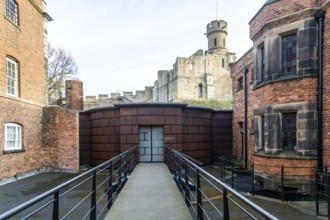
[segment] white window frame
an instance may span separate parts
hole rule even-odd
[[[5,14],[8,19],[12,22],[17,25],[19,25],[19,14],[18,3],[14,0],[6,0],[6,10]]]
[[[11,151],[22,150],[22,126],[18,124],[14,123],[7,123],[4,125],[5,129],[4,128],[5,132],[4,138],[5,136],[4,145],[4,151]]]
[[[18,96],[18,64],[15,60],[8,57],[6,59],[6,70],[7,74],[6,79],[7,80],[6,85],[7,94],[10,95],[14,96]],[[9,65],[13,66],[15,68],[9,68]],[[13,77],[13,73],[15,74]],[[12,88],[9,87],[13,87],[13,91]]]

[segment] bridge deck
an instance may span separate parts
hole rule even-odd
[[[169,171],[165,164],[157,163],[155,164],[139,164],[135,169],[110,210],[106,215],[105,220],[147,220],[151,219],[164,220],[162,219],[171,220],[192,220],[191,216]]]

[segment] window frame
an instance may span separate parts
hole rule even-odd
[[[22,151],[23,149],[23,128],[20,124],[14,123],[5,123],[4,126],[4,150],[5,152]],[[8,137],[9,128],[13,128],[15,130],[14,132],[15,140],[11,140],[13,143],[14,141],[14,146],[8,146],[9,139],[8,141],[9,135]]]
[[[13,96],[18,97],[18,88],[19,82],[18,84],[19,78],[19,63],[14,59],[10,57],[6,57],[6,94],[9,95]],[[10,76],[9,74],[9,72],[10,74],[8,66],[9,67],[8,63],[10,63],[10,65],[14,65],[15,68],[14,69],[15,77]],[[8,90],[10,89],[9,86],[12,86],[13,88],[13,93],[12,93]],[[15,83],[12,85],[10,85],[11,82]],[[12,70],[11,68],[10,70]]]
[[[280,132],[281,136],[281,150],[284,151],[288,151],[295,152],[297,151],[298,143],[298,137],[297,139],[298,131],[298,125],[297,127],[298,119],[298,113],[295,111],[283,111],[285,112],[280,112],[280,114],[281,120],[280,118],[281,128]],[[295,132],[295,136],[294,141],[295,139],[295,144],[293,148],[294,149],[284,149],[284,138],[283,134],[284,132],[283,127],[283,123],[285,120],[283,116],[283,115],[287,115],[285,114],[294,114],[295,116],[295,124],[296,122],[295,128],[296,128]]]
[[[19,5],[16,0],[6,0],[5,3],[5,17],[9,20],[14,24],[18,26],[19,26]],[[13,8],[14,5],[14,10]]]
[[[244,81],[243,83],[244,79],[243,81],[243,76],[242,76],[238,78],[237,81],[237,90],[235,91],[239,91],[243,89],[243,87]]]
[[[292,30],[292,31],[280,35],[281,42],[280,45],[281,46],[280,51],[280,61],[281,71],[283,76],[288,75],[297,75],[298,59],[298,43],[297,41],[298,35],[296,30]],[[295,61],[296,65],[295,64],[295,69],[290,72],[290,73],[285,71],[284,68],[284,61],[283,56],[284,58],[283,49],[284,51],[283,44],[283,39],[286,38],[293,37],[291,36],[295,36],[295,59],[289,60],[292,61],[290,62]],[[287,47],[286,49],[288,49]],[[292,68],[292,65],[291,66]]]

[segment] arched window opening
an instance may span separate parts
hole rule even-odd
[[[203,97],[203,88],[201,84],[198,86],[198,97],[201,98]]]

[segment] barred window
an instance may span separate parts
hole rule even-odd
[[[17,84],[18,78],[18,63],[12,59],[7,57],[7,94],[14,95],[12,96],[17,96],[18,94],[18,82]]]
[[[9,123],[5,124],[5,138],[4,149],[5,151],[20,150],[22,149],[22,128],[20,125],[13,123]]]
[[[297,60],[297,45],[296,34],[293,34],[288,36],[282,37],[282,65],[283,73],[286,74],[296,74]]]
[[[17,25],[18,25],[18,5],[16,1],[14,0],[6,0],[6,17],[10,19],[11,21]]]

